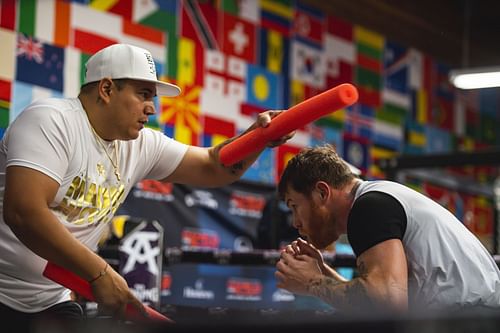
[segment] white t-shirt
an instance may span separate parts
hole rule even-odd
[[[500,271],[492,256],[476,237],[450,212],[434,201],[420,193],[398,183],[387,181],[363,181],[355,193],[355,201],[366,193],[374,191],[385,193],[396,199],[403,207],[406,217],[406,228],[402,241],[408,265],[408,291],[410,305],[414,311],[453,310],[460,310],[478,306],[489,308],[500,308]]]
[[[60,221],[79,241],[95,251],[99,241],[117,209],[123,202],[135,183],[143,179],[163,179],[174,171],[184,156],[188,146],[171,139],[159,132],[146,128],[141,131],[137,140],[117,141],[120,182],[115,175],[113,166],[95,137],[86,114],[79,100],[75,99],[46,99],[35,102],[22,112],[8,128],[0,144],[0,206],[3,212],[3,200],[5,184],[5,171],[8,166],[23,166],[37,170],[49,176],[59,183],[60,187],[50,208]],[[70,291],[42,276],[47,261],[36,255],[20,242],[3,220],[3,213],[0,214],[0,302],[19,311],[28,312],[37,312],[55,304],[69,299]],[[101,140],[107,147],[111,157],[114,159],[113,144]]]

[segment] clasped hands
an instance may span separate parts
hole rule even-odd
[[[298,238],[282,250],[279,260],[276,265],[277,271],[274,273],[277,280],[277,287],[284,289],[296,294],[305,295],[310,295],[309,291],[309,287],[314,279],[320,278],[323,274],[325,264],[321,252],[311,244],[300,238]]]

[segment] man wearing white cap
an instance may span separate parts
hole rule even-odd
[[[174,97],[180,93],[179,87],[169,83],[158,81],[154,61],[149,51],[131,45],[115,44],[99,51],[90,58],[86,65],[86,78],[78,98],[39,100],[27,107],[8,128],[0,146],[0,185],[3,202],[0,226],[0,311],[2,318],[32,318],[34,314],[52,313],[69,317],[80,317],[82,312],[78,304],[71,301],[70,291],[41,275],[48,261],[63,267],[90,282],[96,301],[104,312],[123,318],[126,305],[130,303],[144,314],[143,305],[130,291],[125,280],[95,253],[100,239],[116,211],[134,185],[144,178],[208,187],[221,186],[236,181],[255,160],[259,152],[232,166],[225,167],[219,162],[218,153],[222,145],[206,148],[184,145],[159,132],[144,127],[149,116],[155,114],[154,97],[158,95]],[[259,115],[256,122],[250,129],[260,126],[265,127],[279,111],[268,111]],[[290,138],[292,133],[269,145],[281,144]]]

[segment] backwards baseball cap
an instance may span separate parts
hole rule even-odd
[[[157,80],[155,63],[151,54],[148,50],[128,44],[114,44],[99,51],[90,57],[86,64],[86,72],[84,84],[99,81],[104,78],[119,79],[129,79],[156,83],[157,95],[164,96],[174,97],[179,95],[181,90],[179,87],[173,84]]]

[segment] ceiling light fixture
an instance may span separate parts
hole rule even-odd
[[[500,87],[500,66],[496,67],[490,67],[476,68],[455,70],[451,70],[449,74],[449,78],[451,83],[456,87],[462,89],[478,89],[485,88]]]

